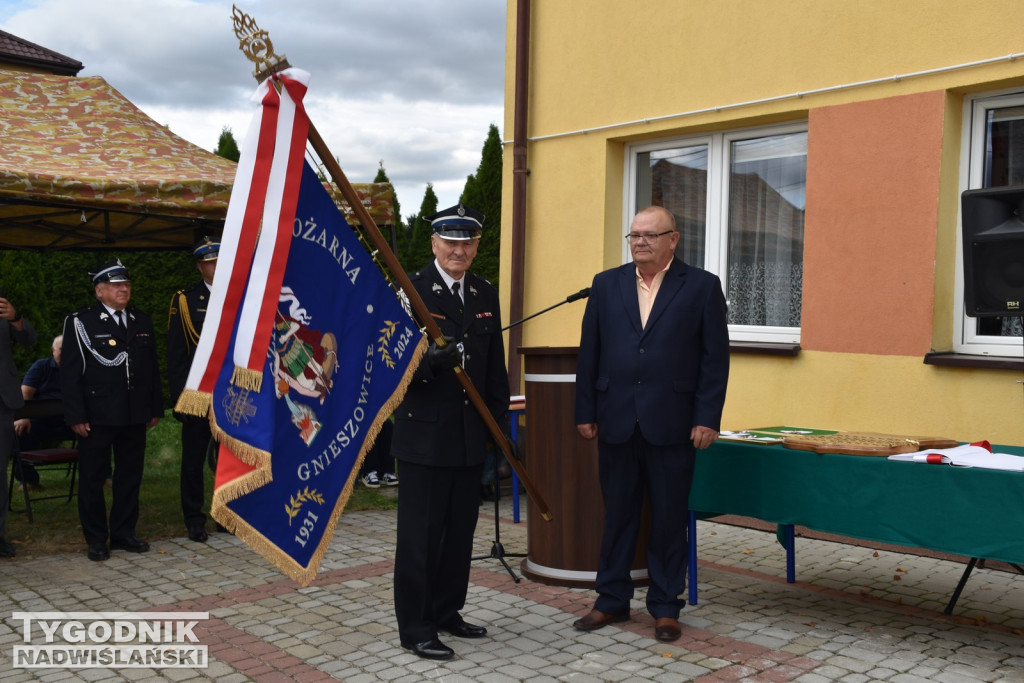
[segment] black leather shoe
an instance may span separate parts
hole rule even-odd
[[[89,544],[87,554],[89,560],[94,561],[104,561],[110,558],[110,553],[106,545],[107,544]]]
[[[439,625],[439,629],[453,636],[464,638],[482,638],[486,636],[487,632],[485,627],[470,624],[464,621],[443,625]]]
[[[197,525],[189,528],[188,537],[191,541],[205,543],[208,539],[208,534],[203,526]]]
[[[110,546],[112,550],[123,550],[134,553],[140,553],[147,552],[151,549],[148,543],[135,537],[129,537],[131,538],[116,540],[112,539]]]
[[[403,648],[410,650],[421,658],[439,660],[446,660],[454,657],[454,651],[449,647],[440,642],[436,637],[434,639],[414,644],[402,643]]]
[[[9,558],[15,557],[15,550],[14,546],[9,543],[2,537],[0,537],[0,557]]]

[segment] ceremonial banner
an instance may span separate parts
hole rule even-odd
[[[259,359],[269,340],[269,322],[256,330],[259,314],[272,306],[281,281],[288,252],[287,236],[294,213],[309,121],[302,104],[310,74],[293,67],[274,75],[260,84],[251,100],[258,104],[245,139],[228,208],[208,313],[185,387],[175,408],[180,412],[200,416],[208,415],[213,388],[224,362],[238,359],[234,371],[240,385],[256,388],[260,378]],[[230,348],[231,330],[241,325],[245,328],[238,346]]]
[[[212,408],[216,432],[221,442],[212,508],[214,518],[302,585],[312,582],[355,481],[363,458],[385,420],[401,400],[411,375],[426,347],[425,338],[337,208],[308,163],[303,168],[286,267],[272,316],[273,334],[262,365],[262,381],[245,387],[232,382],[233,363],[223,363],[213,391]],[[231,332],[230,349],[242,346],[238,324]]]

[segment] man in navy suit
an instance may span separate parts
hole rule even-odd
[[[645,605],[655,620],[655,636],[661,641],[674,641],[682,634],[678,620],[686,581],[688,497],[694,473],[696,449],[707,448],[718,436],[728,380],[729,352],[726,306],[719,277],[681,261],[674,254],[679,237],[672,212],[654,205],[637,213],[627,237],[634,262],[605,271],[594,278],[583,320],[576,380],[576,424],[582,438],[598,438],[599,476],[605,507],[605,523],[596,584],[599,596],[592,611],[574,623],[575,628],[589,632],[610,623],[628,620],[634,589],[629,569],[635,552],[645,490],[650,499],[651,531],[647,555],[650,584]]]
[[[484,626],[467,623],[460,614],[467,596],[473,540],[478,514],[480,483],[488,435],[486,424],[468,399],[453,370],[460,365],[497,421],[503,421],[510,401],[497,291],[490,283],[468,271],[477,253],[485,216],[460,204],[427,217],[432,227],[431,243],[435,260],[409,278],[448,342],[443,348],[432,343],[415,373],[402,402],[395,411],[391,453],[397,459],[402,488],[399,500],[394,578],[394,600],[401,646],[426,659],[449,659],[455,652],[439,640],[439,631],[461,638],[483,638],[487,632]]]

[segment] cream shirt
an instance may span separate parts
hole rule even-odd
[[[649,287],[645,281],[637,267],[636,272],[637,291],[642,327],[645,327],[661,284],[667,271],[671,265],[672,261],[671,258],[664,268],[659,271],[653,278]]]

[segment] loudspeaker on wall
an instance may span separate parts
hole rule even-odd
[[[963,191],[962,196],[962,233],[964,276],[965,310],[967,315],[975,317],[1016,316],[1024,315],[1024,218],[1024,185]]]

